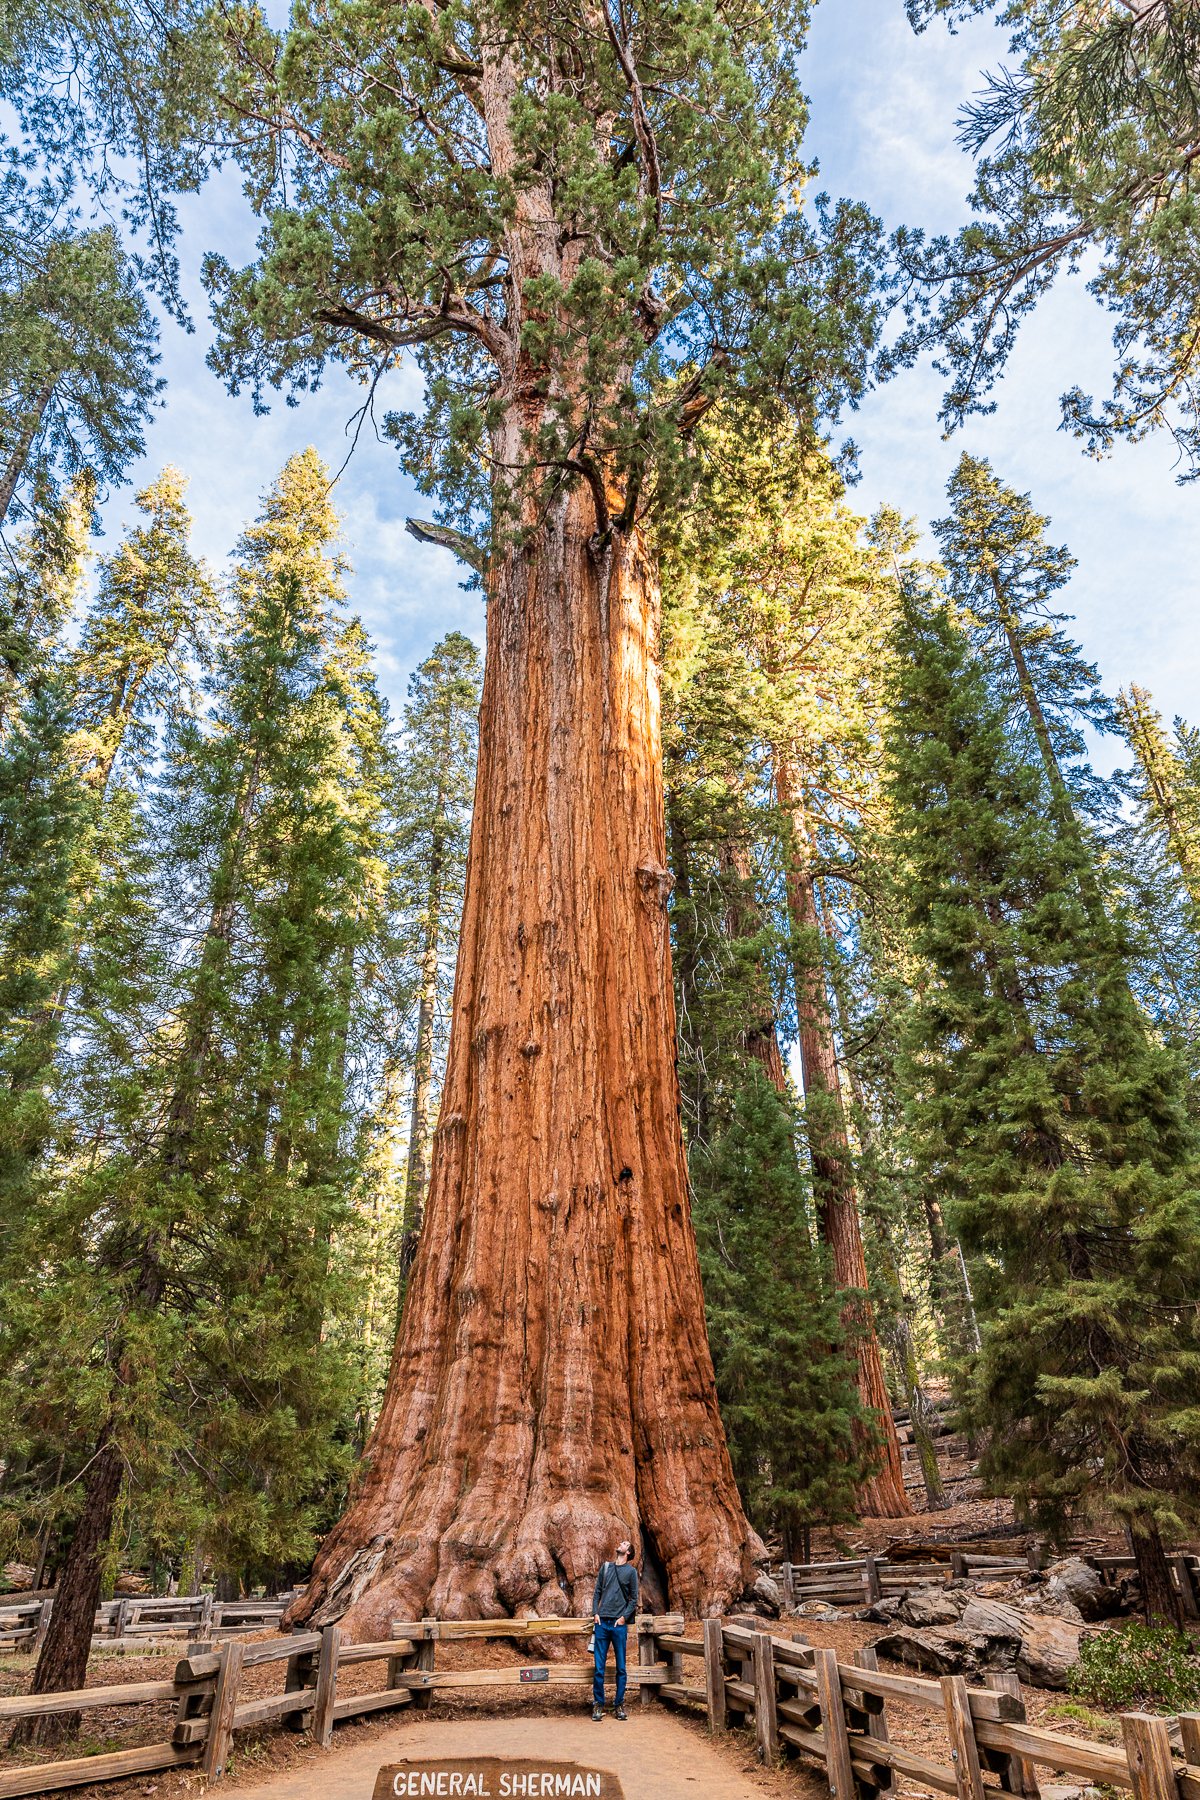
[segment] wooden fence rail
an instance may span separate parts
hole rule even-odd
[[[139,1640],[168,1637],[202,1639],[263,1630],[278,1624],[288,1603],[288,1596],[220,1603],[210,1593],[195,1596],[127,1597],[101,1603],[95,1614],[93,1646],[113,1641],[130,1647]],[[0,1648],[39,1652],[53,1610],[53,1597],[0,1605]]]
[[[847,1663],[833,1651],[794,1642],[751,1626],[708,1620],[701,1640],[664,1636],[647,1625],[647,1634],[660,1650],[698,1659],[703,1680],[693,1685],[684,1678],[661,1687],[660,1698],[684,1703],[702,1700],[714,1733],[733,1723],[753,1727],[761,1759],[772,1762],[785,1750],[797,1751],[821,1762],[833,1800],[869,1800],[891,1792],[897,1773],[959,1800],[984,1800],[984,1772],[994,1773],[1004,1791],[1038,1800],[1037,1767],[1060,1771],[1096,1783],[1131,1789],[1135,1800],[1200,1800],[1200,1714],[1180,1716],[1184,1760],[1174,1758],[1168,1719],[1137,1713],[1122,1715],[1123,1748],[1109,1746],[1028,1725],[1016,1675],[998,1671],[972,1687],[960,1675],[934,1680],[878,1670],[873,1650],[861,1650]],[[936,1760],[892,1741],[886,1713],[890,1698],[943,1715],[947,1741],[946,1761]]]
[[[682,1614],[638,1618],[636,1655],[629,1658],[629,1681],[646,1705],[661,1701],[704,1708],[713,1733],[735,1725],[752,1729],[764,1762],[795,1752],[821,1764],[833,1800],[875,1800],[891,1794],[898,1774],[959,1800],[985,1800],[986,1773],[1020,1800],[1039,1800],[1037,1769],[1045,1768],[1132,1791],[1133,1800],[1200,1800],[1200,1714],[1180,1716],[1183,1759],[1174,1756],[1167,1719],[1135,1713],[1123,1715],[1120,1748],[1063,1735],[1028,1724],[1018,1681],[1010,1672],[991,1673],[977,1686],[956,1675],[937,1680],[879,1670],[873,1650],[859,1650],[852,1659],[762,1630],[758,1623],[708,1619],[696,1635],[687,1635]],[[338,1722],[386,1709],[428,1706],[438,1691],[588,1685],[591,1661],[545,1661],[498,1668],[437,1669],[437,1645],[495,1638],[540,1641],[590,1633],[590,1619],[536,1619],[477,1621],[395,1621],[387,1641],[345,1643],[338,1625],[257,1643],[231,1637],[217,1649],[199,1644],[177,1664],[172,1679],[0,1700],[0,1729],[17,1718],[155,1703],[173,1708],[173,1729],[162,1741],[104,1755],[0,1770],[0,1800],[58,1790],[196,1762],[211,1781],[223,1774],[237,1731],[268,1726],[307,1732],[327,1748]],[[941,1716],[947,1736],[942,1760],[893,1740],[887,1713],[889,1701],[902,1701]],[[381,1685],[362,1693],[348,1691],[344,1672],[365,1664],[382,1664]],[[275,1666],[284,1675],[281,1689],[264,1695],[247,1691],[247,1671]]]

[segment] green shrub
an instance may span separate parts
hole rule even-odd
[[[1200,1705],[1200,1663],[1192,1656],[1190,1642],[1184,1635],[1167,1629],[1132,1623],[1122,1629],[1102,1632],[1081,1642],[1079,1660],[1069,1675],[1070,1692],[1082,1701],[1119,1711],[1152,1705],[1174,1712],[1193,1710]]]

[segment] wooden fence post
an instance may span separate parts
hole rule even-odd
[[[755,1726],[757,1749],[760,1760],[769,1767],[774,1765],[779,1755],[777,1699],[772,1641],[769,1633],[756,1631],[752,1635],[752,1654],[755,1697]]]
[[[1191,1556],[1185,1552],[1178,1552],[1172,1558],[1180,1593],[1183,1616],[1193,1620],[1200,1619],[1200,1610],[1191,1563]]]
[[[886,1745],[890,1740],[886,1712],[886,1703],[882,1697],[863,1694],[861,1698],[861,1722],[856,1716],[849,1721],[857,1729],[861,1725],[867,1736]],[[878,1671],[878,1660],[875,1648],[867,1646],[856,1651],[851,1659],[854,1665],[870,1671]],[[878,1768],[878,1780],[874,1791],[881,1794],[891,1794],[895,1780],[894,1771],[882,1763]],[[860,1709],[849,1709],[856,1714]]]
[[[864,1566],[864,1581],[869,1605],[882,1599],[882,1586],[876,1558],[871,1553],[865,1557]]]
[[[951,1553],[950,1562],[952,1579],[965,1579],[968,1574],[967,1560],[964,1553],[956,1551]]]
[[[707,1715],[710,1734],[725,1730],[727,1721],[723,1635],[723,1627],[720,1618],[707,1618],[703,1622],[704,1662]]]
[[[984,1788],[966,1681],[962,1675],[951,1675],[940,1678],[953,1766],[955,1773],[959,1800],[984,1800]]]
[[[653,1627],[652,1618],[647,1614],[636,1619],[638,1664],[641,1668],[651,1666],[657,1659],[657,1642]],[[655,1696],[655,1691],[649,1683],[640,1687],[639,1695],[641,1704],[644,1708],[651,1705]]]
[[[286,1665],[285,1692],[301,1692],[312,1688],[316,1680],[315,1652],[305,1651],[290,1657]],[[309,1724],[306,1708],[282,1716],[281,1722],[284,1728],[296,1733],[305,1731]]]
[[[1040,1792],[1035,1764],[1017,1755],[999,1751],[985,1753],[985,1766],[999,1774],[1002,1788],[1012,1793],[1024,1796],[1026,1800],[1038,1800]],[[1025,1722],[1026,1715],[1019,1678],[1012,1670],[985,1672],[982,1677],[983,1683],[989,1689],[1007,1694],[1014,1698],[1020,1708],[1016,1722]]]
[[[1184,1759],[1187,1764],[1193,1767],[1200,1767],[1200,1713],[1184,1713],[1177,1716],[1181,1734]]]
[[[235,1639],[227,1642],[220,1652],[220,1663],[208,1734],[201,1766],[202,1771],[209,1780],[216,1780],[223,1774],[229,1755],[245,1651],[244,1642]]]
[[[125,1635],[125,1630],[129,1609],[129,1603],[127,1599],[122,1599],[117,1604],[113,1618],[113,1636],[119,1640]]]
[[[312,1729],[315,1741],[323,1748],[328,1748],[332,1740],[338,1671],[342,1635],[340,1627],[335,1624],[323,1627],[321,1645],[318,1659],[316,1689]]]
[[[211,1593],[205,1593],[202,1597],[200,1604],[199,1614],[195,1631],[196,1639],[202,1639],[208,1637],[212,1631],[213,1611],[213,1597]]]
[[[436,1644],[436,1620],[424,1617],[421,1622],[424,1634],[418,1643],[412,1667],[417,1671],[432,1672],[435,1666]],[[432,1704],[433,1693],[431,1689],[413,1689],[410,1694],[415,1708],[426,1709]]]
[[[786,1561],[781,1564],[780,1572],[784,1603],[789,1606],[794,1604],[793,1573],[793,1566],[790,1561]]]
[[[32,1641],[31,1648],[35,1656],[40,1655],[49,1627],[53,1605],[53,1599],[47,1599],[42,1602],[37,1616],[36,1628]]]
[[[1122,1729],[1132,1782],[1134,1800],[1176,1800],[1177,1786],[1168,1725],[1164,1717],[1131,1712],[1121,1716]]]
[[[827,1780],[833,1800],[855,1800],[855,1787],[836,1650],[814,1647],[814,1666],[824,1739]]]

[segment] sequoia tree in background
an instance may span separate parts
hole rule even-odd
[[[875,320],[865,249],[874,224],[855,207],[798,209],[805,107],[793,73],[808,9],[792,0],[747,9],[739,0],[569,13],[484,0],[442,11],[340,2],[298,6],[286,40],[253,13],[229,14],[227,108],[244,126],[243,158],[268,217],[257,267],[207,266],[222,337],[214,362],[230,379],[309,383],[331,357],[378,378],[410,347],[427,378],[427,412],[389,422],[411,472],[441,499],[441,525],[482,534],[462,547],[486,572],[489,613],[476,797],[449,1054],[422,1233],[385,1400],[354,1504],[324,1545],[293,1619],[346,1619],[354,1634],[378,1637],[396,1616],[580,1612],[598,1562],[623,1531],[640,1539],[648,1597],[710,1611],[744,1591],[763,1549],[743,1516],[721,1430],[689,1211],[675,1067],[657,681],[658,584],[642,531],[647,509],[683,503],[691,439],[720,395],[768,410],[786,402],[808,426],[860,387]]]

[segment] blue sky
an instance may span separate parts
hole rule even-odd
[[[998,394],[998,411],[944,442],[936,420],[939,380],[927,366],[905,372],[867,399],[847,427],[859,446],[861,479],[851,502],[865,512],[885,501],[925,523],[943,511],[945,483],[962,449],[988,456],[1005,480],[1029,492],[1080,562],[1065,603],[1077,616],[1077,632],[1111,689],[1134,678],[1152,691],[1164,715],[1200,716],[1200,636],[1192,623],[1200,555],[1200,489],[1176,486],[1170,442],[1159,437],[1095,463],[1058,429],[1058,393],[1073,385],[1106,392],[1111,351],[1106,317],[1076,278],[1052,294],[1027,328]],[[987,19],[974,22],[955,37],[939,26],[915,37],[899,0],[826,0],[816,11],[802,73],[812,100],[811,148],[821,163],[821,186],[866,201],[890,227],[903,221],[945,231],[963,220],[972,169],[954,142],[958,108],[979,83],[979,71],[1003,61],[1006,40]],[[348,378],[336,370],[320,393],[256,418],[248,397],[231,398],[204,364],[211,331],[197,273],[205,250],[217,247],[235,262],[251,257],[256,228],[233,176],[226,176],[183,203],[182,258],[197,329],[190,336],[167,322],[162,343],[167,405],[151,425],[145,458],[105,507],[108,542],[130,516],[132,489],[170,461],[189,475],[198,549],[220,565],[284,459],[311,442],[335,469],[347,452],[346,421],[360,400]],[[447,553],[418,545],[404,530],[405,516],[429,509],[398,470],[395,453],[365,431],[334,496],[346,519],[345,546],[354,568],[350,597],[377,642],[382,685],[398,709],[411,667],[452,627],[483,637],[480,596],[459,589],[460,568]],[[378,410],[413,402],[417,378],[411,367],[395,376]]]

